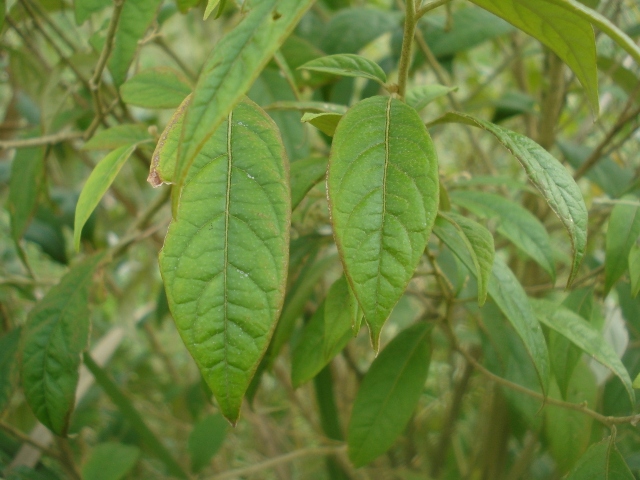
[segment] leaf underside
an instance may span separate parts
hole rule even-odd
[[[380,332],[391,311],[402,295],[425,249],[438,208],[439,190],[436,154],[431,140],[420,118],[414,109],[395,99],[376,96],[360,102],[350,109],[340,122],[335,132],[329,164],[327,181],[329,202],[335,238],[348,280],[361,307],[370,329],[372,345],[377,352]]]
[[[188,175],[177,216],[170,226],[160,258],[160,264],[170,308],[181,336],[218,401],[222,413],[233,423],[237,420],[243,396],[269,342],[283,303],[287,271],[290,217],[291,210],[288,165],[277,127],[259,107],[245,99],[212,136],[198,155]]]

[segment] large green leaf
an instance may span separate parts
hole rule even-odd
[[[320,182],[325,176],[327,165],[327,159],[323,157],[315,157],[304,160],[300,160],[291,164],[290,174],[291,178],[292,211],[296,208],[313,186]]]
[[[82,468],[82,478],[85,480],[119,480],[125,477],[135,466],[140,456],[140,451],[137,447],[120,443],[110,442],[98,444],[91,452],[87,460]]]
[[[502,259],[496,257],[493,262],[492,275],[488,285],[488,294],[493,300],[513,327],[524,344],[528,354],[534,364],[543,392],[547,390],[550,374],[549,356],[544,336],[523,288],[516,277]],[[434,232],[438,237],[460,260],[472,274],[476,275],[475,265],[466,245],[454,227],[443,219],[437,218]]]
[[[566,480],[633,480],[635,477],[630,470],[615,444],[615,438],[611,437],[590,447],[579,460],[566,478]]]
[[[187,109],[191,101],[191,95],[189,95],[183,101],[173,114],[161,135],[152,156],[149,176],[147,180],[153,187],[157,187],[165,183],[170,184],[174,183],[174,177],[177,160],[178,150],[184,118]]]
[[[158,9],[161,2],[160,0],[126,0],[123,7],[115,34],[112,52],[108,63],[109,69],[112,75],[114,84],[118,87],[123,84],[126,79],[129,68],[135,56],[138,49],[138,43],[149,28],[156,15]]]
[[[119,171],[129,158],[137,146],[133,145],[120,147],[109,154],[97,164],[84,185],[79,197],[75,212],[74,229],[74,244],[76,251],[79,251],[82,231],[82,229],[89,217],[113,182]]]
[[[475,268],[475,274],[478,286],[478,300],[480,305],[484,304],[486,299],[489,280],[491,275],[495,252],[493,238],[490,232],[474,221],[463,216],[450,212],[439,214],[454,226],[467,247]]]
[[[176,180],[178,191],[174,203],[174,217],[188,171],[198,154],[234,106],[247,91],[260,72],[294,28],[301,17],[312,4],[312,0],[265,0],[257,3],[238,25],[221,39],[217,44],[203,67],[193,94],[192,101],[185,116],[181,141],[176,169]]]
[[[120,92],[124,102],[133,105],[148,108],[160,109],[163,108],[177,108],[191,92],[191,88],[189,80],[178,72],[171,68],[165,67],[158,67],[140,72],[125,82],[120,88]]]
[[[418,323],[398,334],[373,362],[361,384],[354,402],[347,438],[349,456],[356,467],[367,464],[390,448],[404,429],[415,409],[423,389],[428,373],[431,356],[431,348],[429,342],[431,327],[425,323]]]
[[[332,145],[327,180],[329,203],[336,242],[348,279],[361,306],[370,329],[371,339],[374,349],[378,350],[380,332],[391,311],[402,295],[425,249],[438,208],[439,188],[437,160],[432,141],[416,111],[398,100],[377,96],[361,101],[350,109],[338,125]]]
[[[588,213],[580,189],[566,169],[551,155],[537,143],[525,136],[467,114],[451,112],[437,120],[433,124],[453,122],[461,123],[481,128],[490,132],[517,158],[524,168],[530,180],[541,193],[551,208],[561,220],[568,232],[571,240],[573,251],[573,259],[571,272],[568,281],[569,286],[577,274],[586,249]]]
[[[518,204],[504,197],[486,192],[470,191],[452,191],[450,196],[452,203],[462,207],[483,218],[499,218],[497,231],[509,240],[537,263],[555,280],[555,272],[550,237],[543,225],[533,214]]]
[[[498,2],[491,0],[471,0],[472,2],[498,16],[537,39],[556,53],[573,71],[583,86],[590,104],[596,115],[599,109],[595,35],[591,24],[580,16],[576,15],[574,6],[567,0],[502,0]]]
[[[171,310],[180,334],[217,399],[223,414],[233,423],[237,420],[243,396],[271,337],[282,306],[287,272],[290,219],[290,195],[287,160],[277,128],[272,120],[253,102],[245,99],[228,117],[202,149],[189,173],[177,215],[170,227],[160,257],[160,265]]]
[[[95,270],[102,257],[98,255],[85,259],[64,276],[58,284],[50,289],[45,296],[30,312],[22,334],[22,382],[26,399],[38,420],[58,435],[66,435],[70,416],[75,403],[75,394],[81,360],[80,354],[87,347],[89,336],[89,292]]]
[[[17,355],[19,347],[20,333],[20,328],[16,328],[0,337],[0,414],[2,413],[10,400],[13,393],[18,372],[18,359]]]
[[[635,403],[635,394],[632,386],[632,382],[628,372],[613,348],[605,339],[599,331],[580,316],[567,308],[546,300],[532,299],[531,301],[537,316],[541,322],[564,336],[590,356],[606,367],[622,381],[633,404]]]
[[[386,74],[378,64],[364,57],[354,54],[337,54],[318,58],[310,61],[297,68],[343,76],[366,78],[375,81],[384,86],[386,82]]]
[[[32,148],[18,149],[12,164],[9,191],[8,207],[11,219],[11,234],[16,243],[20,241],[32,218],[36,211],[39,196],[43,186],[45,177],[44,148],[36,147]]]
[[[614,207],[611,214],[606,232],[605,284],[605,294],[609,292],[613,286],[627,270],[628,264],[628,260],[631,249],[636,243],[640,234],[640,208],[637,197],[629,195],[622,198],[620,203],[617,203]]]
[[[83,150],[111,150],[125,146],[129,146],[135,143],[151,142],[153,138],[150,134],[146,125],[142,124],[121,124],[98,132],[88,141],[82,146]]]

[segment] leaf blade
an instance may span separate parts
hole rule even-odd
[[[366,78],[374,81],[384,86],[387,80],[385,73],[378,64],[362,56],[354,54],[335,54],[314,59],[297,68],[341,76]]]
[[[158,67],[141,71],[126,81],[120,88],[120,93],[124,102],[133,105],[145,108],[159,109],[170,108],[177,108],[191,92],[191,87],[187,79],[172,68],[164,67]]]
[[[634,196],[629,195],[622,198],[622,202],[616,204],[612,211],[606,233],[605,272],[605,295],[610,291],[613,286],[627,270],[629,255],[633,246],[640,235],[640,207],[633,204],[638,199]],[[629,203],[623,203],[626,201],[632,201]]]

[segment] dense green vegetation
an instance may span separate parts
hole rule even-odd
[[[2,82],[0,86],[0,183],[4,207],[0,222],[0,477],[8,479],[235,478],[432,479],[633,479],[640,474],[640,416],[634,387],[640,388],[640,141],[640,5],[634,0],[208,0],[17,0],[1,4]]]

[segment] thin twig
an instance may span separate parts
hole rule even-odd
[[[210,480],[227,480],[245,476],[273,468],[284,463],[289,463],[297,459],[310,456],[321,456],[340,453],[342,451],[346,450],[346,446],[343,445],[335,447],[312,447],[291,452],[272,459],[267,460],[251,466],[230,470],[221,474],[210,477]]]
[[[59,133],[24,139],[0,141],[0,150],[5,150],[17,148],[23,148],[57,144],[63,142],[82,138],[84,134],[80,132],[57,132]]]
[[[27,443],[32,446],[36,448],[46,455],[61,461],[61,456],[58,452],[51,449],[46,446],[41,444],[33,439],[28,435],[19,430],[11,425],[4,422],[5,421],[0,420],[0,428],[2,429],[22,442]]]
[[[417,9],[416,14],[416,20],[420,18],[428,12],[445,4],[449,4],[452,0],[437,0],[430,2]]]

